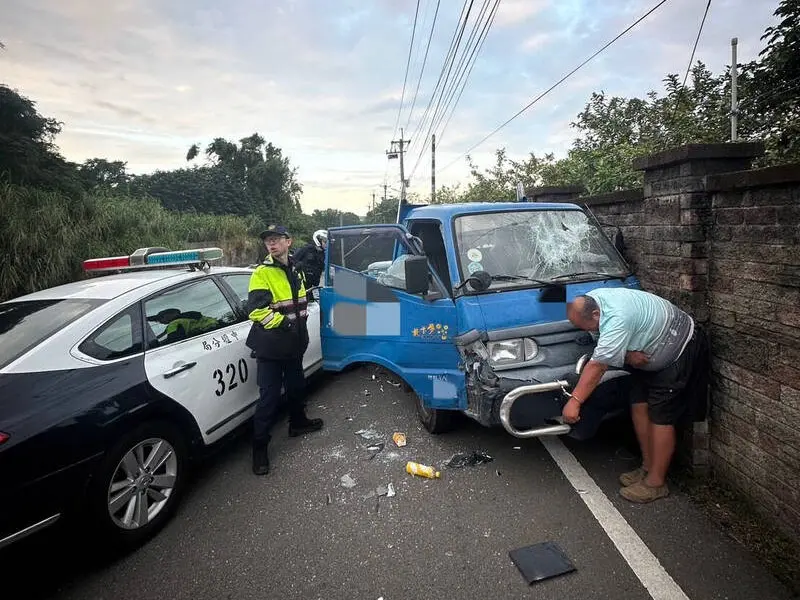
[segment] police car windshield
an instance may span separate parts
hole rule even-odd
[[[67,325],[103,303],[103,300],[84,299],[50,300],[9,302],[0,305],[0,368],[4,367]]]
[[[567,282],[569,274],[596,273],[618,277],[627,275],[627,268],[610,242],[582,210],[533,210],[480,213],[456,217],[454,224],[458,257],[463,278],[481,269],[492,275],[499,274],[514,276],[493,279],[491,289],[532,285],[530,279],[546,282],[561,277],[560,282]]]

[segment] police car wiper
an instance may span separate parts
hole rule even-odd
[[[500,275],[491,275],[492,280],[507,281],[516,281],[521,280],[528,281],[536,283],[543,285],[549,285],[550,282],[532,278],[526,276],[514,275],[508,275],[502,274]]]
[[[565,274],[553,277],[550,281],[555,281],[561,279],[567,279],[581,276],[590,275],[596,275],[611,278],[624,280],[625,276],[621,275],[617,275],[605,272],[593,271],[595,272],[580,272]]]

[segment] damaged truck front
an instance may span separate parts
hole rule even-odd
[[[431,433],[450,429],[455,412],[462,412],[485,426],[502,426],[514,437],[568,434],[587,438],[606,414],[625,408],[625,371],[608,371],[577,426],[571,427],[559,422],[567,388],[574,384],[578,371],[592,353],[594,336],[576,328],[566,319],[566,303],[576,296],[598,287],[640,287],[626,262],[591,214],[574,204],[511,202],[401,207],[397,224],[341,227],[330,230],[324,282],[320,290],[322,350],[325,370],[338,371],[358,363],[375,363],[395,373],[415,391],[418,417]]]

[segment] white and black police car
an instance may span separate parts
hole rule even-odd
[[[128,256],[85,260],[84,271],[99,276],[33,293],[0,304],[0,549],[63,519],[76,517],[114,546],[136,547],[162,527],[178,505],[190,461],[248,421],[253,413],[258,393],[255,362],[245,344],[250,327],[245,308],[252,268],[210,267],[209,263],[222,257],[220,248],[171,251],[161,248],[143,248]],[[318,303],[309,303],[309,347],[303,359],[307,376],[322,365]]]

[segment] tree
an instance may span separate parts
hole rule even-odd
[[[115,188],[126,185],[129,180],[129,176],[126,171],[127,162],[119,161],[110,161],[100,158],[86,159],[86,161],[77,168],[88,188]]]
[[[66,161],[57,151],[54,141],[55,137],[61,130],[61,123],[54,119],[41,116],[34,103],[5,85],[0,85],[0,174],[4,174],[13,183],[57,189],[71,193],[80,193],[81,187],[74,165]]]
[[[765,141],[767,155],[775,162],[800,161],[800,0],[782,0],[774,14],[780,20],[777,25],[767,28],[761,39],[768,42],[759,55],[760,60],[754,72],[754,90],[758,90],[749,103],[743,98],[743,104],[762,117],[754,134]]]
[[[343,212],[337,209],[327,209],[323,210],[315,209],[312,214],[311,218],[317,229],[328,229],[332,227],[355,225],[361,224],[361,220],[359,216],[351,212]]]

